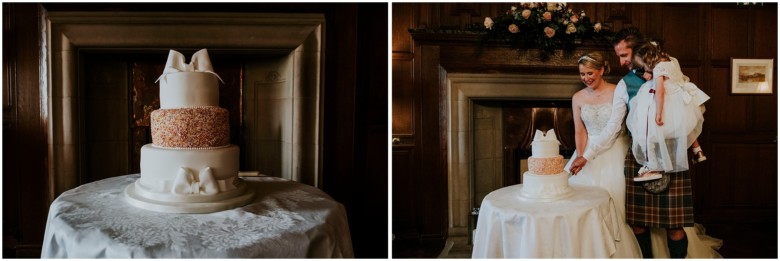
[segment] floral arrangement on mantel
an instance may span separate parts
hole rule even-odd
[[[480,42],[480,47],[487,41],[504,41],[510,43],[511,47],[519,50],[530,49],[539,49],[543,60],[547,60],[550,54],[557,49],[569,51],[574,50],[576,46],[587,40],[592,40],[596,42],[605,42],[609,40],[612,34],[605,26],[598,22],[594,24],[587,15],[585,11],[575,12],[565,3],[521,3],[512,7],[503,14],[495,17],[486,17],[483,29],[486,33]]]

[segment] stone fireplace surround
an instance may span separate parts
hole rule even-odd
[[[264,93],[250,95],[244,99],[253,98],[258,104],[268,100],[275,105],[267,112],[258,112],[258,116],[269,118],[275,122],[266,122],[268,128],[260,127],[255,133],[264,137],[266,141],[281,144],[283,154],[277,162],[281,170],[280,177],[296,180],[306,180],[315,185],[321,168],[322,95],[322,65],[324,58],[324,40],[325,20],[323,14],[202,13],[138,12],[47,12],[42,9],[41,62],[41,78],[39,87],[44,95],[42,117],[48,129],[49,177],[50,189],[49,193],[50,201],[63,192],[78,185],[80,173],[78,167],[83,134],[79,106],[78,51],[83,48],[122,50],[162,50],[182,48],[204,48],[251,52],[288,53],[287,57],[267,66],[279,68],[282,77],[288,77],[286,82],[275,85]],[[254,80],[254,86],[265,85]],[[269,106],[260,106],[267,111]]]
[[[475,198],[474,186],[476,169],[476,162],[474,141],[474,118],[475,109],[474,100],[511,100],[528,101],[551,100],[570,100],[571,96],[583,87],[578,75],[574,73],[565,75],[557,74],[541,74],[537,75],[515,74],[447,73],[446,78],[446,93],[448,126],[447,131],[447,157],[448,175],[447,179],[448,197],[448,246],[456,248],[465,246],[468,242],[469,229],[474,229],[473,224],[469,225],[469,218]],[[606,77],[608,82],[617,82],[618,78]]]

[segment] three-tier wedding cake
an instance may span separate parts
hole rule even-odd
[[[157,79],[160,83],[160,109],[151,112],[151,129],[152,143],[144,145],[141,149],[141,178],[126,188],[125,193],[128,202],[137,207],[160,212],[181,213],[210,213],[235,208],[245,205],[253,198],[254,192],[238,177],[239,169],[239,147],[230,143],[228,110],[219,107],[219,76],[214,72],[206,49],[202,49],[194,54],[189,64],[185,63],[185,58],[181,53],[171,50],[163,74]]]
[[[568,183],[569,173],[564,171],[564,161],[562,156],[559,151],[560,144],[553,129],[550,129],[545,133],[537,129],[532,143],[532,156],[528,158],[528,171],[523,174],[523,178],[521,195],[526,198],[538,200],[552,201],[565,198],[573,194],[573,190],[570,188]]]

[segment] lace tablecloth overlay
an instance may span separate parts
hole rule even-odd
[[[42,258],[197,258],[314,257],[319,258],[342,257],[354,257],[345,208],[323,192],[311,186],[274,177],[253,177],[245,178],[250,189],[254,189],[256,194],[252,202],[246,206],[230,210],[207,214],[176,214],[155,212],[133,207],[124,200],[124,188],[139,178],[139,173],[106,179],[83,185],[62,194],[50,205],[42,252]]]
[[[473,246],[472,258],[609,258],[615,251],[615,240],[620,240],[615,208],[607,191],[597,187],[571,186],[575,193],[568,198],[551,202],[542,202],[524,198],[520,194],[523,184],[501,188],[485,196],[481,206]]]

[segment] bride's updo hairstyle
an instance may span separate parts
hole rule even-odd
[[[610,70],[609,62],[605,58],[601,52],[596,51],[592,51],[582,56],[578,59],[578,65],[583,65],[589,68],[597,70],[604,68],[604,75],[609,74]]]

